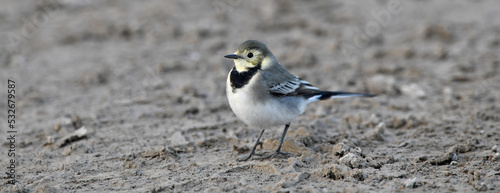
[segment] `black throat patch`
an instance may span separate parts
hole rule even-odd
[[[230,81],[233,93],[235,90],[241,88],[247,84],[248,84],[250,80],[257,72],[260,68],[260,65],[259,65],[255,67],[248,70],[249,71],[242,72],[238,72],[234,66],[233,68],[230,75]]]

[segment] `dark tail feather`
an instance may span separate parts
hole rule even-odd
[[[340,92],[336,92],[324,91],[320,91],[315,93],[306,95],[305,96],[308,100],[310,102],[314,102],[316,101],[329,99],[336,98],[358,97],[372,97],[376,96],[376,95],[364,93],[360,93]]]

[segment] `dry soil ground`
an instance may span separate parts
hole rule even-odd
[[[249,1],[237,0],[189,1],[48,0],[26,1],[0,0],[0,73],[1,191],[42,192],[199,192],[288,192],[500,192],[500,179],[500,4],[498,0],[388,1]],[[226,76],[233,64],[222,56],[234,52],[238,44],[248,39],[257,39],[267,44],[284,67],[322,89],[377,93],[378,97],[370,99],[341,99],[321,102],[309,106],[305,114],[292,123],[283,149],[295,155],[260,161],[236,162],[237,157],[247,152],[261,130],[248,127],[236,118],[229,108],[225,95]],[[283,128],[267,128],[259,152],[272,152],[276,147]],[[8,129],[8,78],[15,81],[15,129]],[[9,170],[11,157],[7,153],[15,145],[16,162],[14,173]],[[10,143],[8,130],[16,130],[15,142]],[[16,185],[9,185],[10,175],[15,175]]]

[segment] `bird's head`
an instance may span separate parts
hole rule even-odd
[[[258,41],[254,40],[247,40],[238,46],[238,48],[234,54],[223,56],[226,58],[233,59],[235,63],[236,70],[239,72],[244,72],[255,68],[259,69],[266,68],[271,65],[273,60],[275,60],[273,55],[266,45]]]

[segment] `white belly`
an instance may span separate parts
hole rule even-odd
[[[304,99],[301,97],[289,97],[273,98],[277,100],[269,100],[272,96],[263,97],[259,100],[256,94],[252,91],[248,85],[238,89],[233,93],[232,89],[228,80],[226,92],[231,109],[236,115],[239,118],[249,126],[265,129],[268,127],[288,124],[298,116],[304,112],[306,104]],[[256,80],[252,79],[249,84]]]

